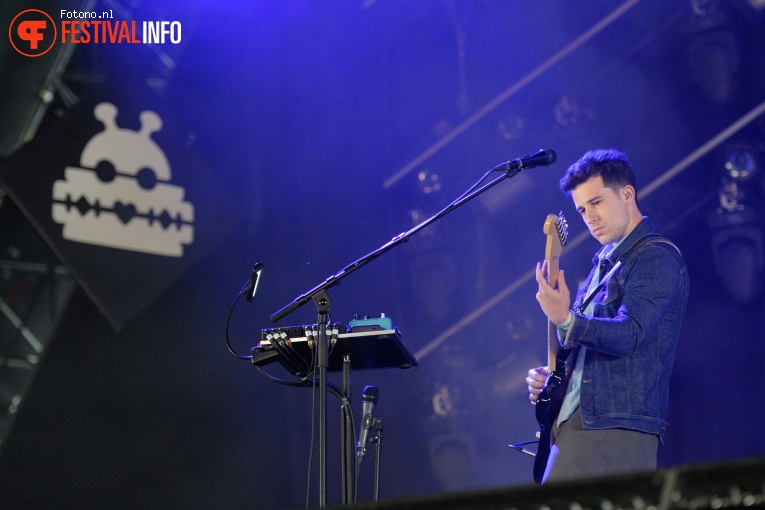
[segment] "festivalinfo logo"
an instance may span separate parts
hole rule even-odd
[[[44,55],[57,44],[180,44],[182,39],[182,25],[180,21],[157,21],[115,20],[113,10],[93,11],[61,10],[55,14],[58,19],[58,24],[49,13],[38,9],[27,9],[16,15],[11,22],[8,31],[11,44],[19,54],[29,57],[38,57]]]

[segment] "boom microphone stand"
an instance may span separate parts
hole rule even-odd
[[[326,330],[327,320],[331,303],[327,290],[338,285],[343,278],[402,243],[408,241],[410,237],[445,215],[502,181],[513,177],[522,170],[538,166],[548,166],[558,158],[553,150],[541,150],[533,154],[497,165],[472,187],[458,198],[436,214],[409,230],[398,235],[377,249],[348,265],[335,274],[330,276],[326,280],[298,297],[290,303],[270,316],[271,322],[276,322],[304,305],[309,301],[313,301],[318,310],[317,363],[319,390],[319,508],[326,507],[326,400],[328,353]],[[492,172],[503,172],[500,176],[479,188],[478,185]]]

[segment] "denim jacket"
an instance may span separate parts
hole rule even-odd
[[[689,278],[686,266],[678,249],[665,238],[657,238],[647,242],[628,255],[621,266],[595,298],[592,317],[576,313],[561,343],[562,348],[587,347],[582,377],[581,398],[583,426],[590,429],[625,428],[663,436],[667,426],[668,386],[679,334],[689,295]],[[633,243],[645,235],[656,231],[656,227],[647,216],[643,219],[608,257],[603,275]],[[593,275],[593,270],[577,292],[574,308],[580,306]]]

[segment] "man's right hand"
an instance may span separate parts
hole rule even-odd
[[[547,367],[538,367],[528,371],[528,375],[526,379],[529,392],[529,399],[532,405],[536,405],[540,393],[545,386],[549,372]]]

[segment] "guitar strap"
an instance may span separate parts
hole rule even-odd
[[[602,289],[613,275],[621,266],[626,257],[638,248],[647,242],[653,239],[664,238],[660,235],[655,233],[649,233],[635,241],[617,260],[613,267],[607,274],[603,276],[598,284],[586,297],[580,306],[576,308],[576,312],[581,314],[587,307],[594,298]]]

